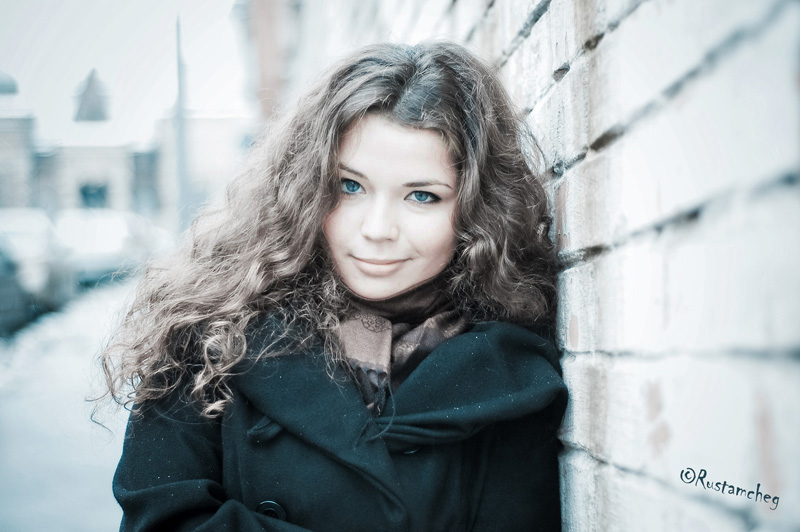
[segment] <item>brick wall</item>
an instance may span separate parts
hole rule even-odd
[[[296,39],[288,84],[295,93],[334,58],[361,44],[378,40],[411,41],[438,35],[464,43],[496,64],[545,151],[548,162],[547,184],[553,200],[554,230],[561,265],[558,340],[571,401],[560,437],[566,446],[561,461],[564,530],[575,531],[691,531],[800,530],[800,188],[798,184],[800,141],[800,2],[784,0],[348,0],[332,2],[306,0],[295,4]],[[780,497],[778,506],[685,483],[689,469],[706,471],[706,479]]]

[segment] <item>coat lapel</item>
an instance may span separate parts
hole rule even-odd
[[[559,373],[558,355],[552,344],[543,337],[519,326],[500,322],[486,322],[475,325],[472,329],[441,344],[428,356],[396,391],[389,407],[376,421],[390,448],[457,441],[468,438],[490,423],[512,419],[538,413],[540,430],[556,431],[566,404],[567,392]]]
[[[321,348],[308,353],[265,357],[245,368],[233,378],[234,384],[259,411],[305,442],[320,449],[328,456],[354,470],[385,494],[391,505],[405,513],[400,496],[400,485],[385,443],[375,436],[378,430],[356,386],[339,371],[334,372],[334,379],[327,373]]]

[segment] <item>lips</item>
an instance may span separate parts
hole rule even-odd
[[[403,262],[403,259],[379,259],[365,258],[353,257],[357,260],[368,264],[379,265],[389,265],[401,262]]]
[[[353,263],[361,275],[374,278],[384,278],[393,276],[398,272],[406,261],[405,259],[388,259],[366,258],[361,258],[353,256]]]

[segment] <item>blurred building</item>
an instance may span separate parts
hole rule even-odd
[[[87,79],[83,88],[77,97],[78,103],[75,115],[75,121],[103,121],[108,119],[107,102],[107,97],[103,88],[98,78],[96,70],[92,69]]]
[[[234,5],[233,14],[239,21],[244,39],[244,51],[247,61],[250,89],[257,101],[262,121],[269,120],[287,100],[292,93],[290,83],[295,77],[290,70],[296,62],[289,61],[296,53],[297,43],[300,38],[297,14],[302,5],[302,0],[241,0]]]
[[[75,96],[74,127],[82,133],[74,137],[95,139],[94,143],[84,141],[72,144],[68,138],[53,146],[36,142],[34,113],[20,108],[16,101],[18,93],[17,82],[10,76],[0,71],[0,207],[34,207],[43,209],[52,219],[59,210],[78,208],[107,208],[132,211],[141,214],[160,226],[173,232],[179,232],[200,206],[223,189],[225,183],[238,172],[255,132],[253,117],[221,112],[214,114],[184,110],[181,116],[185,133],[186,169],[185,191],[179,185],[176,107],[154,126],[154,138],[147,144],[105,144],[103,132],[115,126],[108,110],[109,98],[98,73],[92,69]]]
[[[7,73],[0,71],[0,207],[20,206],[27,205],[29,200],[28,185],[32,173],[33,163],[34,119],[31,112],[20,108],[17,102],[18,87],[16,81]]]

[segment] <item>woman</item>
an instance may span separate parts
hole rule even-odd
[[[547,235],[550,223],[545,192],[523,156],[524,147],[535,153],[494,73],[460,46],[439,42],[411,46],[382,44],[364,48],[329,71],[284,124],[274,127],[256,148],[249,170],[232,184],[224,207],[197,220],[185,249],[165,265],[149,267],[140,283],[136,300],[103,360],[111,393],[120,403],[134,403],[113,493],[124,510],[121,530],[353,531],[460,530],[560,530],[557,430],[567,401],[556,352],[547,333],[555,301],[553,251]]]

